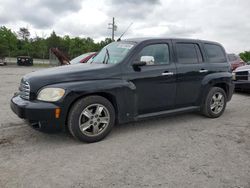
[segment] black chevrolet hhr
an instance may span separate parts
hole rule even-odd
[[[51,68],[27,74],[21,80],[19,91],[11,100],[11,109],[21,118],[27,119],[33,126],[43,130],[53,130],[67,128],[74,137],[86,142],[95,142],[104,138],[111,130],[114,124],[129,122],[157,116],[162,116],[182,112],[199,111],[207,117],[214,118],[221,116],[225,109],[227,102],[231,99],[233,90],[232,77],[224,48],[218,43],[209,41],[185,39],[168,39],[162,38],[154,39],[132,39],[112,43],[103,48],[90,63]]]

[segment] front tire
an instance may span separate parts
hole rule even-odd
[[[68,127],[70,132],[73,136],[81,141],[90,143],[92,142],[96,142],[101,140],[109,134],[113,127],[115,122],[115,111],[113,106],[106,98],[99,96],[89,96],[84,98],[77,101],[73,106],[70,111],[68,118]]]
[[[216,87],[212,87],[208,93],[205,99],[201,110],[203,114],[204,115],[210,118],[216,118],[220,117],[223,113],[225,109],[227,100],[227,97],[225,92],[222,88]]]

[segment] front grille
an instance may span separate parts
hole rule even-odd
[[[236,80],[248,80],[248,71],[242,71],[240,72],[236,72]]]
[[[20,84],[19,90],[20,92],[20,97],[24,99],[29,100],[30,98],[30,86],[28,82],[22,80]]]

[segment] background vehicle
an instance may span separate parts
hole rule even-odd
[[[2,66],[7,65],[7,64],[4,57],[0,57],[0,66]]]
[[[85,53],[79,56],[78,56],[71,60],[61,51],[57,48],[51,48],[51,52],[56,56],[59,61],[61,65],[67,65],[72,64],[85,63],[92,58],[98,53],[96,52],[91,52]]]
[[[92,58],[98,53],[96,52],[87,52],[89,53],[85,53],[71,60],[70,63],[71,64],[85,63]]]
[[[233,71],[233,78],[235,85],[235,90],[248,91],[250,91],[250,65],[244,65],[246,66],[242,66]]]
[[[228,56],[229,62],[231,66],[231,70],[235,70],[237,68],[241,66],[244,66],[246,64],[238,55],[232,54],[228,54]]]
[[[219,44],[214,42],[186,39],[163,39],[134,39],[114,42],[106,46],[96,55],[91,64],[87,63],[81,65],[57,67],[28,74],[22,78],[20,86],[20,93],[15,95],[11,101],[11,109],[20,117],[29,120],[32,124],[40,129],[61,129],[66,125],[72,135],[82,141],[89,142],[96,142],[107,136],[115,123],[124,123],[159,116],[182,112],[201,111],[206,117],[215,118],[221,116],[225,109],[227,103],[232,97],[233,89],[232,76],[224,48]]]
[[[17,65],[22,66],[32,66],[33,64],[33,58],[32,58],[29,56],[18,56],[17,59]]]

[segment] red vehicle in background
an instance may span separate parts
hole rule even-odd
[[[98,52],[91,52],[85,53],[71,60],[69,60],[69,58],[62,52],[57,48],[51,48],[51,53],[52,51],[55,56],[56,56],[59,61],[61,65],[67,65],[72,64],[85,63],[93,58],[97,53]]]
[[[246,64],[238,55],[234,54],[228,54],[228,57],[231,68],[232,71],[241,66],[247,65]]]
[[[98,52],[87,52],[89,53],[85,53],[71,60],[69,64],[72,64],[85,63],[92,59],[97,53]]]

